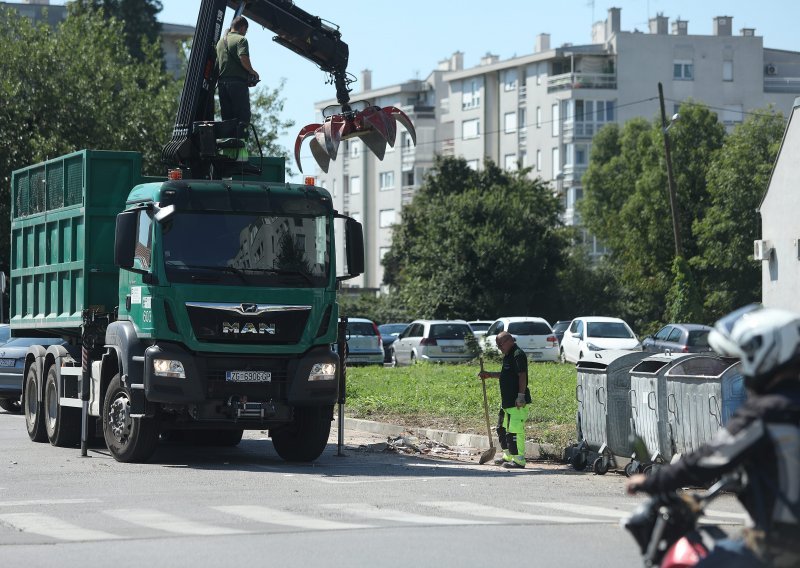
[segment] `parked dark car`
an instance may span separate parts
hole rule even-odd
[[[407,323],[387,323],[377,326],[383,340],[384,358],[384,362],[387,363],[391,362],[391,346],[397,338],[399,334],[403,332],[409,324]]]
[[[59,338],[15,338],[0,346],[0,408],[8,412],[19,412],[21,408],[20,400],[22,389],[24,362],[28,349],[32,345],[66,345],[66,342]]]
[[[561,343],[564,333],[570,326],[571,320],[558,320],[553,326],[553,332],[558,340],[559,344]]]
[[[712,350],[708,342],[708,336],[712,328],[708,326],[699,324],[668,324],[662,328],[653,336],[647,336],[642,340],[642,349],[647,352],[659,353],[668,351],[672,353],[685,353],[708,352]]]

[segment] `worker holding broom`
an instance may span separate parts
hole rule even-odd
[[[478,376],[483,380],[490,378],[499,378],[501,398],[501,408],[498,418],[497,432],[503,454],[495,460],[495,464],[508,468],[524,468],[526,464],[525,455],[525,425],[528,415],[528,406],[531,402],[531,396],[528,387],[527,356],[517,345],[513,336],[505,330],[496,336],[496,344],[503,355],[502,368],[500,372],[489,372],[481,369]]]

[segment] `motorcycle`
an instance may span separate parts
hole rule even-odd
[[[631,516],[622,521],[622,526],[631,533],[639,546],[646,567],[677,568],[694,566],[711,552],[715,542],[727,538],[726,533],[716,526],[710,525],[698,526],[698,521],[703,515],[706,506],[725,491],[738,491],[744,486],[743,473],[733,473],[723,477],[703,494],[670,492],[656,495],[640,505]]]

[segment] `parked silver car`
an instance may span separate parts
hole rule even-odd
[[[347,365],[364,364],[378,364],[382,365],[384,361],[384,353],[382,343],[381,335],[375,323],[368,319],[362,318],[349,318],[348,320],[346,333],[348,350],[347,361]]]
[[[465,320],[416,320],[409,325],[407,329],[402,332],[392,346],[392,365],[413,364],[419,361],[442,362],[467,362],[475,357],[475,353],[469,349],[466,339],[473,334],[470,327]]]
[[[25,357],[31,345],[66,345],[66,342],[59,338],[15,338],[0,346],[0,408],[8,412],[19,412],[21,408],[20,399],[22,392],[22,386]]]

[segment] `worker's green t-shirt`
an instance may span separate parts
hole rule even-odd
[[[247,39],[235,31],[231,31],[219,41],[216,47],[219,72],[219,79],[240,79],[248,82],[249,74],[242,65],[240,57],[244,55],[249,57],[249,47]],[[227,50],[225,44],[227,40]]]

